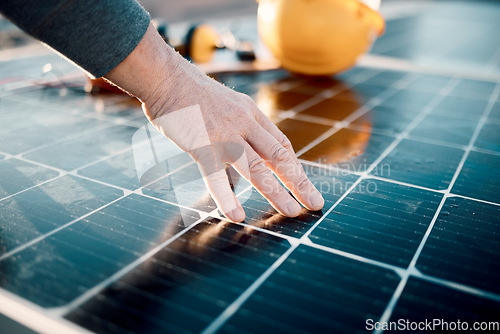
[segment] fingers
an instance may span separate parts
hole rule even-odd
[[[259,110],[255,116],[256,120],[262,127],[264,129],[268,132],[286,149],[295,160],[298,163],[295,152],[289,139],[281,132],[276,125]]]
[[[257,123],[248,121],[244,128],[245,133],[235,133],[227,138],[236,139],[231,142],[214,143],[189,151],[198,163],[208,189],[218,207],[226,217],[234,221],[242,221],[245,217],[245,213],[238,200],[231,189],[223,163],[231,163],[239,173],[249,181],[270,203],[274,208],[285,216],[294,217],[300,213],[301,207],[293,197],[280,184],[271,171],[272,170],[285,186],[290,190],[297,200],[310,210],[320,210],[324,204],[323,198],[309,180],[297,159],[290,142],[282,132],[263,115],[256,115]]]
[[[235,195],[232,191],[225,170],[219,170],[219,171],[203,177],[208,189],[216,203],[218,207],[225,216],[231,220],[239,223],[245,219],[245,215],[244,211]]]
[[[236,222],[242,222],[245,218],[245,213],[238,200],[232,190],[224,167],[218,160],[216,154],[205,150],[205,154],[196,154],[193,156],[198,163],[199,169],[203,176],[204,181],[211,195],[220,211],[229,219]]]
[[[324,204],[324,200],[322,196],[307,177],[302,167],[298,162],[294,153],[290,154],[290,149],[286,148],[270,133],[259,126],[256,126],[251,129],[246,138],[248,142],[258,155],[264,159],[269,167],[278,177],[283,183],[293,194],[297,199],[301,203],[310,210],[320,210]]]
[[[270,203],[277,211],[286,216],[295,217],[300,213],[301,207],[297,202],[279,183],[267,166],[265,162],[252,148],[248,143],[241,139],[241,144],[244,148],[245,154],[232,163],[233,167],[257,189]]]

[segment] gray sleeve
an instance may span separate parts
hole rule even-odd
[[[106,74],[115,67],[129,55],[139,43],[146,31],[150,21],[149,15],[136,0],[44,0],[40,1],[26,0],[0,0],[0,12],[15,24],[32,36],[47,44],[96,77],[100,77]]]

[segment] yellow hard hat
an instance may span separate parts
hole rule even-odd
[[[357,0],[259,0],[258,17],[258,25],[260,37],[271,52],[281,63],[283,67],[293,72],[311,75],[331,75],[347,69],[354,65],[358,57],[368,51],[375,39],[383,34],[385,27],[385,21],[379,13]]]

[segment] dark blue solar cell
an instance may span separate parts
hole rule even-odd
[[[500,123],[500,101],[495,103],[494,102],[492,109],[489,114],[488,116],[488,120],[492,122],[499,123]]]
[[[500,181],[497,176],[497,169],[500,164],[500,156],[471,151],[468,156],[462,169],[453,187],[452,192],[453,193],[469,197],[476,198],[493,202],[500,203]]]
[[[20,246],[40,236],[64,225],[107,204],[123,195],[121,190],[102,185],[92,181],[72,176],[63,176],[4,200],[0,202],[0,229],[1,233],[0,244],[0,256],[16,247]]]
[[[483,331],[479,330],[473,330],[474,323],[478,322],[488,326],[487,322],[497,322],[489,325],[494,327],[485,327],[484,332],[495,332],[499,330],[498,324],[498,320],[500,316],[500,302],[456,290],[449,287],[439,285],[416,278],[410,278],[408,281],[402,294],[398,301],[390,319],[391,322],[396,322],[395,327],[399,321],[408,327],[394,330],[384,331],[388,333],[398,333],[410,330],[413,332],[417,330],[420,333],[450,333],[456,331],[458,328],[464,332],[475,333],[479,333]],[[407,326],[419,326],[419,323],[423,323],[420,329],[413,327],[413,329]],[[425,324],[430,323],[434,323],[435,320],[435,327]],[[458,321],[465,327],[458,327]]]
[[[405,267],[409,264],[423,237],[442,198],[441,194],[400,185],[374,180],[364,180],[331,211],[308,237],[315,243],[398,266]]]
[[[436,96],[436,94],[432,92],[425,92],[413,90],[403,90],[401,89],[396,92],[383,101],[383,106],[388,106],[399,107],[404,108],[409,105],[418,110],[424,109]]]
[[[498,152],[500,153],[500,124],[484,124],[480,131],[478,136],[474,144],[475,147],[482,149]]]
[[[221,329],[221,333],[233,333],[241,329],[246,333],[277,332],[302,333],[306,332],[353,333],[364,333],[365,318],[379,318],[399,281],[399,276],[391,271],[301,245],[287,259],[242,306],[234,316]]]
[[[98,162],[78,171],[78,174],[87,177],[116,186],[125,188],[130,190],[134,190],[146,185],[148,183],[166,176],[166,174],[174,171],[184,165],[192,161],[188,154],[179,154],[166,161],[162,161],[157,167],[157,171],[151,170],[150,172],[149,179],[140,180],[138,172],[136,168],[133,151],[131,150],[102,161]]]
[[[14,158],[4,160],[0,160],[0,175],[3,175],[0,179],[0,199],[14,194],[18,192],[35,186],[45,181],[47,181],[59,175],[58,171],[23,161]]]
[[[474,120],[479,120],[483,114],[487,105],[487,100],[481,100],[470,98],[458,96],[446,96],[438,103],[432,111],[433,115],[434,114],[444,115],[453,117],[469,119]]]
[[[127,275],[69,314],[67,318],[94,331],[101,331],[122,333],[123,331],[157,333],[168,331],[200,332],[262,274],[289,246],[288,241],[232,224],[205,222],[195,226],[185,234],[163,249],[152,258]]]
[[[417,269],[426,274],[500,294],[497,277],[500,272],[500,243],[498,242],[500,234],[500,206],[475,201],[462,198],[453,197],[447,199],[438,217],[417,263]]]
[[[389,135],[396,135],[404,131],[405,129],[419,113],[419,111],[413,110],[409,110],[405,108],[384,106],[376,106],[351,123],[359,129],[363,129],[361,128],[368,123],[375,132],[380,131]]]
[[[116,152],[129,147],[131,143],[131,138],[138,128],[119,125],[115,125],[86,134],[79,137],[39,149],[30,153],[26,154],[26,158],[52,166],[69,171],[96,161]]]
[[[133,194],[96,212],[53,234],[17,253],[0,261],[0,285],[5,289],[45,307],[52,307],[65,305],[89,289],[98,284],[154,247],[194,222],[200,217],[196,214],[187,210],[182,211],[177,207]]]
[[[440,141],[444,143],[449,143],[467,146],[469,143],[478,123],[476,121],[452,117],[441,115],[429,114],[410,132],[409,136],[413,139],[427,139]]]
[[[371,174],[395,180],[439,190],[448,188],[463,155],[464,150],[410,140],[403,140],[391,152],[388,156],[381,161]]]

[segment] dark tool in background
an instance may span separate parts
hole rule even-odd
[[[219,33],[215,28],[208,24],[204,23],[197,23],[190,26],[180,43],[175,43],[169,35],[168,23],[153,20],[153,23],[156,27],[158,32],[167,44],[171,46],[187,59],[197,64],[205,64],[211,62],[217,50],[230,50],[234,53],[238,62],[253,62],[256,58],[253,44],[249,41],[238,40],[229,30],[223,33]],[[104,78],[97,78],[95,79],[90,79],[91,89],[92,92],[97,92],[102,90],[114,93],[123,93],[123,92],[103,79]]]

